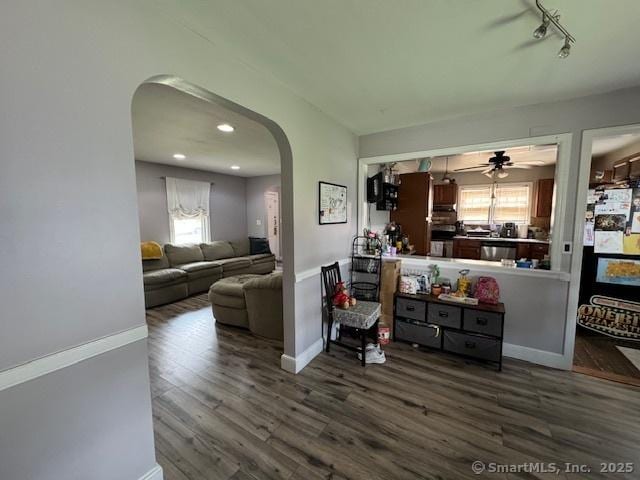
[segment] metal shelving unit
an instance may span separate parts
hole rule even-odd
[[[382,262],[381,257],[381,243],[378,239],[361,236],[356,236],[352,243],[350,286],[352,296],[359,300],[372,301],[379,301]]]

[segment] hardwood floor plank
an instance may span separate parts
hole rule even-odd
[[[188,427],[206,439],[226,455],[236,460],[248,473],[261,479],[286,479],[294,472],[298,465],[262,441],[254,432],[243,429],[217,412],[207,407],[194,398],[176,388],[154,401],[177,418]]]
[[[211,478],[242,480],[269,479],[311,480],[324,479],[410,480],[415,479],[462,480],[480,477],[471,472],[471,463],[476,460],[504,465],[521,465],[538,462],[587,463],[597,467],[599,462],[636,462],[635,474],[558,474],[523,472],[492,474],[486,478],[511,479],[637,478],[640,467],[640,389],[506,358],[501,373],[483,365],[401,343],[386,346],[387,364],[361,367],[352,354],[337,347],[316,357],[298,376],[280,370],[281,343],[258,338],[241,329],[216,326],[205,294],[147,311],[149,359],[157,456],[168,480]]]

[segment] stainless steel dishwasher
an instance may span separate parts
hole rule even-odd
[[[489,242],[487,241],[481,243],[481,260],[496,261],[500,261],[503,259],[516,259],[516,247],[515,243],[494,241]]]

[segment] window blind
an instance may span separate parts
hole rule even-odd
[[[489,223],[491,204],[491,185],[482,185],[478,186],[459,186],[458,215],[458,219],[468,223],[475,223],[484,224]]]
[[[493,223],[501,224],[507,222],[512,222],[518,224],[528,224],[530,219],[530,184],[516,184],[510,183],[508,184],[496,184],[495,189],[495,202],[493,218]]]

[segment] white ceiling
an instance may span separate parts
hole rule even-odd
[[[556,56],[562,42],[554,32],[541,41],[533,41],[532,32],[541,22],[533,0],[401,0],[237,0],[148,0],[167,16],[264,73],[277,79],[358,134],[429,122],[460,115],[506,107],[566,99],[640,84],[640,62],[635,61],[640,40],[640,0],[542,0],[548,9],[559,9],[562,22],[577,39],[570,56],[563,61]]]
[[[636,142],[640,141],[640,132],[633,134],[626,134],[604,137],[594,139],[592,147],[592,155],[595,156],[604,155],[613,151],[623,148]]]
[[[538,146],[531,146],[517,147],[505,150],[505,155],[510,157],[512,162],[516,164],[520,164],[529,162],[533,168],[537,167],[555,165],[557,158],[557,149],[556,145],[542,145]],[[487,164],[488,159],[494,156],[494,151],[483,151],[479,152],[471,152],[459,155],[453,155],[446,157],[432,157],[432,163],[431,172],[436,173],[445,172],[448,157],[448,171],[453,173],[457,169],[470,167],[482,164]],[[420,159],[398,162],[394,168],[399,173],[408,173],[417,172]]]
[[[132,102],[133,132],[135,159],[246,177],[280,173],[280,159],[278,147],[271,133],[262,125],[235,112],[164,85],[154,84],[145,84],[137,90]],[[222,133],[215,127],[222,123],[229,123],[235,127],[234,133]],[[185,160],[173,159],[173,153],[181,153],[187,156]],[[232,165],[240,166],[240,170],[231,170]]]

